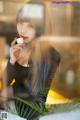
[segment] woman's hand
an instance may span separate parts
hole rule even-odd
[[[23,45],[21,44],[16,44],[16,39],[13,39],[15,40],[11,43],[10,54],[10,62],[11,64],[15,64],[15,63],[18,59],[20,55],[20,53],[22,49]]]

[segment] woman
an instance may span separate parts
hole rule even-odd
[[[20,116],[21,116],[28,119],[28,120],[32,120],[33,118],[37,119],[40,113],[44,113],[46,109],[45,108],[45,103],[48,92],[53,78],[60,61],[60,56],[58,52],[52,47],[48,45],[44,42],[41,42],[37,39],[43,34],[43,30],[38,29],[38,25],[34,24],[32,18],[28,17],[26,12],[24,11],[27,9],[27,5],[24,5],[19,11],[16,18],[17,25],[17,29],[19,36],[23,41],[23,43],[21,44],[16,44],[17,39],[14,39],[11,45],[10,52],[10,58],[8,62],[6,70],[7,74],[7,85],[13,87],[15,103],[16,109]],[[24,107],[24,112],[21,112],[21,109],[23,105]],[[40,25],[44,26],[43,25],[44,22],[42,20]],[[20,103],[21,102],[20,110],[18,110]],[[28,103],[30,102],[31,104]],[[8,97],[10,97],[9,95]],[[25,102],[26,100],[26,104]],[[33,112],[34,110],[34,114]],[[25,112],[26,111],[28,112]]]

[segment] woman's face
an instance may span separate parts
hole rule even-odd
[[[27,44],[28,43],[35,39],[36,33],[35,29],[32,27],[31,23],[27,22],[20,22],[18,23],[17,24],[17,29],[19,36],[23,38],[25,44],[26,43]]]

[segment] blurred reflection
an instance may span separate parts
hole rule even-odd
[[[80,4],[73,5],[69,4],[57,4],[55,5],[50,2],[48,3],[44,3],[45,11],[45,36],[50,35],[54,36],[58,36],[58,41],[60,40],[60,42],[55,41],[49,43],[53,46],[60,52],[61,56],[61,62],[58,70],[54,80],[53,81],[51,87],[51,89],[55,91],[64,97],[69,98],[79,98],[80,96],[80,74],[79,76],[80,70],[80,44],[77,40],[77,37],[79,37],[80,31],[80,24],[79,26],[80,21],[79,16],[80,18],[80,12],[79,7],[80,9]],[[6,14],[4,14],[7,18],[8,19],[4,19],[0,18],[0,86],[0,90],[2,90],[2,78],[4,70],[5,67],[7,62],[7,58],[9,58],[9,48],[12,41],[15,36],[18,36],[16,29],[15,17],[14,14],[15,13],[17,12],[17,8],[14,12],[14,8],[12,11],[12,13],[9,8],[7,12],[7,7],[4,8],[6,9],[4,10]],[[2,45],[1,41],[1,39],[6,39],[2,41],[6,41],[4,43],[4,45]],[[22,5],[17,3],[18,7],[18,9],[21,7],[21,6]],[[38,30],[42,30],[41,26],[38,26]],[[63,38],[61,37],[66,36],[66,40]],[[13,6],[14,3],[11,3],[9,4]],[[74,42],[69,42],[69,39],[71,41],[76,41]],[[40,21],[36,21],[35,24],[38,22]],[[7,17],[7,16],[9,12],[9,16]],[[70,37],[68,40],[68,36],[70,36]],[[6,53],[4,52],[5,50],[6,48]],[[40,10],[42,9],[44,8],[40,8]],[[2,16],[1,12],[0,15],[1,16]],[[5,46],[2,48],[1,46]],[[8,2],[7,5],[9,5]],[[44,40],[45,39],[41,40],[44,41]],[[49,38],[48,41],[50,41]],[[72,39],[74,38],[75,40]],[[4,5],[6,6],[6,4]],[[10,6],[8,7],[10,8]],[[74,37],[75,35],[75,39]]]
[[[74,70],[68,70],[68,72],[66,74],[66,81],[68,85],[73,85],[75,80],[75,75],[73,71]]]

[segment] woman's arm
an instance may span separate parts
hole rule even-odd
[[[43,83],[42,83],[44,87],[43,86],[43,90],[42,88],[40,92],[39,90],[39,93],[37,97],[38,98],[33,100],[35,100],[35,104],[39,106],[39,110],[43,113],[46,112],[45,103],[48,92],[51,85],[53,79],[55,75],[56,71],[59,66],[60,60],[60,54],[52,47],[50,47],[48,52],[47,59],[46,58],[44,63],[46,64],[42,64],[45,66],[41,68],[44,68],[44,71],[43,69],[40,75],[40,76],[44,76],[41,78],[43,79]],[[42,75],[43,74],[45,75]]]
[[[11,64],[10,61],[8,61],[7,66],[5,72],[5,78],[7,85],[7,86],[11,86],[10,85],[13,80],[14,78],[15,80],[15,65]]]
[[[49,70],[48,71],[46,81],[46,87],[49,88],[50,88],[50,86],[55,75],[57,69],[59,66],[61,57],[60,59],[60,55],[58,51],[52,47],[50,47],[49,52],[49,56],[48,54],[49,59],[48,63],[49,61],[48,67],[49,65]],[[46,69],[47,69],[47,68],[46,67]]]

